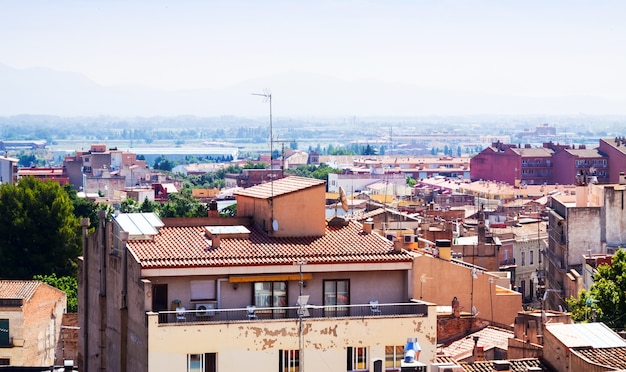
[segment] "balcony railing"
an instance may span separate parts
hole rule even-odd
[[[366,304],[354,305],[321,306],[309,305],[303,308],[299,306],[289,307],[267,307],[223,309],[195,310],[160,311],[158,317],[160,324],[172,323],[205,322],[258,321],[288,319],[297,319],[301,317],[309,319],[314,318],[364,317],[385,316],[411,316],[423,317],[427,316],[427,304],[411,302],[407,303],[379,304],[375,305]]]

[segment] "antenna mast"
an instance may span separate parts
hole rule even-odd
[[[270,200],[271,216],[271,229],[275,231],[278,227],[276,221],[274,220],[273,197],[273,179],[272,174],[273,166],[272,168],[273,146],[273,139],[272,116],[272,95],[270,89],[264,89],[264,93],[252,93],[252,95],[264,97],[264,101],[269,103],[269,134],[270,156],[270,161],[269,165],[270,173],[270,182],[271,196]]]

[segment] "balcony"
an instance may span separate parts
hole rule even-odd
[[[193,323],[216,323],[250,321],[292,320],[302,318],[310,319],[321,318],[352,318],[375,317],[427,317],[427,305],[420,302],[410,302],[408,303],[374,304],[345,305],[337,306],[322,306],[308,305],[303,308],[299,306],[287,307],[254,307],[227,309],[158,311],[158,324]]]

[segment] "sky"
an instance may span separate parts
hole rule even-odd
[[[347,80],[373,79],[378,81],[457,91],[542,97],[588,95],[613,100],[626,100],[626,2],[601,0],[535,1],[440,0],[330,1],[245,0],[213,1],[113,0],[109,1],[33,0],[10,1],[0,1],[0,63],[15,68],[45,67],[57,70],[77,72],[102,85],[138,85],[167,90],[206,88],[225,88],[247,80],[290,72],[306,72]]]

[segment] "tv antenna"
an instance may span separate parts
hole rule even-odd
[[[264,97],[264,102],[269,102],[269,135],[270,155],[270,171],[272,168],[273,144],[273,140],[272,111],[272,92],[268,89],[264,89],[263,93],[251,93],[254,95]]]
[[[254,95],[264,97],[264,102],[269,102],[269,134],[270,156],[270,161],[269,166],[270,172],[270,176],[273,168],[272,166],[273,148],[273,140],[272,117],[272,95],[270,89],[264,89],[263,93],[251,93]],[[278,221],[274,219],[273,196],[274,198],[273,189],[273,177],[270,177],[270,190],[271,194],[270,200],[271,218],[271,227],[274,232],[278,231]]]

